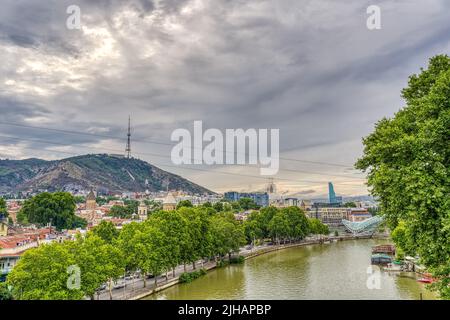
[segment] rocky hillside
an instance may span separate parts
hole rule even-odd
[[[15,160],[0,160],[0,192],[39,191],[46,190],[50,191],[63,190],[67,191],[86,190],[92,187],[101,192],[142,192],[146,190],[153,191],[159,191],[168,189],[182,190],[193,193],[212,193],[212,192],[177,175],[162,170],[144,161],[137,159],[129,159],[112,155],[97,154],[80,156],[54,161],[48,161],[37,159]]]

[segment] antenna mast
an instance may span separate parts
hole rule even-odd
[[[127,142],[127,143],[125,151],[126,152],[126,156],[128,159],[131,158],[131,120],[129,115],[128,125]]]

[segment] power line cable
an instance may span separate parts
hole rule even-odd
[[[284,168],[280,168],[279,170],[282,171],[298,173],[304,173],[316,175],[329,176],[346,178],[350,179],[365,180],[365,178],[361,177],[350,177],[345,175],[333,174],[327,174],[319,172],[305,170]],[[0,138],[11,139],[21,141],[28,141],[42,143],[47,144],[51,144],[63,146],[67,146],[67,144],[47,140],[27,138],[23,138],[1,135],[0,134]],[[106,150],[112,152],[121,152],[121,150],[102,147],[80,146],[87,149],[100,150]],[[162,155],[154,153],[144,152],[133,152],[136,154],[145,155],[170,159],[169,156]],[[232,165],[234,166],[249,167],[255,167],[250,165]]]
[[[167,167],[172,168],[189,170],[207,172],[212,173],[216,173],[229,175],[254,178],[267,180],[273,177],[266,177],[259,175],[260,176],[254,175],[249,175],[231,172],[222,171],[198,168],[187,167],[174,165],[169,165],[161,163],[151,163],[156,167]],[[74,152],[56,150],[42,149],[40,148],[26,147],[20,146],[24,149],[36,150],[46,152],[53,152],[72,155],[75,156],[79,156],[79,154]],[[318,180],[312,181],[314,180],[293,179],[277,177],[276,180],[285,181],[299,182],[316,184],[319,183],[324,183],[328,181],[322,180],[318,181]],[[336,185],[345,182],[337,182]],[[353,181],[348,181],[351,182]]]
[[[21,124],[15,123],[4,122],[0,122],[1,125],[5,125],[19,127],[34,129],[51,131],[56,132],[68,134],[81,135],[97,137],[109,139],[123,140],[123,137],[107,135],[95,133],[82,132],[78,131],[60,129],[45,127],[41,127]],[[280,157],[280,160],[300,162],[321,165],[333,166],[340,167],[349,168],[353,169],[353,165],[344,164],[340,163],[336,163],[317,161],[308,160],[292,158]],[[163,145],[173,147],[175,144],[160,141],[144,139],[135,138],[132,140],[144,143]],[[227,153],[239,154],[235,151],[224,151]],[[191,149],[196,149],[195,147],[191,146]]]

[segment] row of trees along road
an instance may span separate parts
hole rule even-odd
[[[207,258],[218,262],[233,253],[239,251],[240,247],[257,239],[271,238],[279,242],[299,240],[303,238],[309,233],[328,233],[328,229],[317,220],[308,220],[298,207],[279,209],[271,207],[255,211],[246,222],[238,222],[231,211],[218,211],[211,207],[192,207],[188,205],[169,212],[159,211],[151,214],[145,222],[125,224],[119,232],[112,223],[104,221],[87,233],[84,237],[80,236],[74,241],[48,244],[26,251],[7,278],[7,284],[12,287],[12,292],[15,299],[82,299],[86,297],[94,298],[101,284],[107,283],[110,291],[114,281],[128,272],[134,272],[139,270],[144,280],[144,286],[147,286],[147,276],[153,274],[155,283],[158,275],[174,273],[177,266],[191,264],[194,269],[198,267],[195,262]],[[68,288],[69,270],[72,265],[80,270],[80,288]]]

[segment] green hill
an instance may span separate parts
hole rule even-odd
[[[13,160],[0,160],[0,193],[26,191],[50,191],[63,190],[67,191],[86,190],[92,188],[102,192],[125,192],[162,191],[168,189],[182,190],[192,193],[214,193],[209,190],[191,182],[177,175],[162,170],[144,161],[133,158],[129,159],[118,156],[101,154],[79,156],[55,161],[47,161],[39,159]]]

